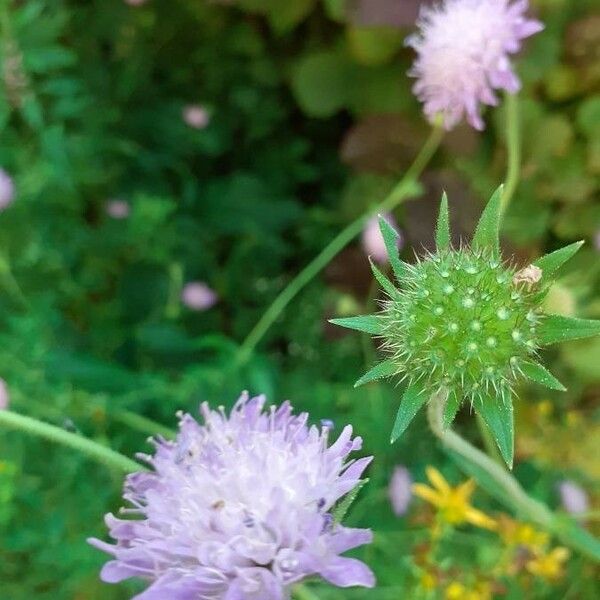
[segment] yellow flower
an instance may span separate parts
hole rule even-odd
[[[564,571],[563,567],[570,555],[569,550],[563,547],[558,547],[547,553],[538,553],[538,555],[527,563],[527,570],[531,573],[546,580],[556,580],[562,577]]]
[[[499,536],[507,545],[514,546],[523,546],[533,551],[538,550],[548,545],[550,537],[547,533],[539,531],[529,524],[516,521],[503,514],[498,521]]]
[[[445,589],[445,600],[492,600],[492,592],[490,584],[486,582],[478,582],[473,589],[469,589],[459,582],[453,582]]]
[[[475,489],[475,484],[473,480],[469,480],[455,487],[451,487],[438,470],[433,467],[427,467],[426,473],[433,487],[418,483],[413,485],[413,494],[427,501],[438,509],[438,513],[445,522],[452,525],[459,525],[465,523],[469,523],[479,527],[494,530],[497,526],[495,521],[470,505],[470,499]]]

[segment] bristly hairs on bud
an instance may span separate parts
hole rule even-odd
[[[501,257],[499,238],[503,189],[502,185],[493,195],[483,212],[470,244],[455,249],[451,243],[447,196],[443,194],[436,232],[436,252],[418,258],[415,264],[404,263],[398,256],[395,231],[384,219],[379,220],[396,283],[392,282],[372,263],[373,274],[387,295],[378,314],[331,320],[332,323],[374,335],[381,340],[381,346],[387,357],[359,379],[356,386],[387,377],[397,377],[406,385],[391,436],[392,443],[399,438],[419,410],[435,394],[443,393],[447,398],[444,411],[444,426],[450,426],[463,402],[468,402],[487,424],[507,465],[512,466],[514,450],[513,397],[515,383],[523,377],[552,389],[564,391],[564,387],[540,362],[540,349],[557,342],[600,335],[600,321],[545,314],[542,304],[557,270],[578,251],[583,242],[577,242],[545,256],[522,269]]]

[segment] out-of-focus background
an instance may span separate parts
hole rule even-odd
[[[380,588],[371,592],[312,587],[320,599],[443,597],[447,579],[423,569],[431,514],[414,498],[404,515],[395,515],[386,492],[394,467],[404,465],[414,480],[423,480],[426,465],[435,464],[453,484],[465,480],[458,469],[435,445],[421,417],[395,446],[389,446],[389,425],[399,401],[399,389],[387,382],[354,390],[352,384],[374,360],[376,351],[370,341],[327,325],[327,318],[368,312],[376,296],[364,246],[359,237],[303,290],[245,360],[240,360],[240,345],[279,292],[343,227],[385,196],[419,151],[429,131],[406,74],[413,57],[403,39],[414,28],[418,0],[0,0],[0,401],[12,409],[83,434],[130,455],[149,450],[150,419],[172,429],[177,409],[195,412],[200,400],[230,407],[242,389],[266,393],[274,403],[288,398],[314,420],[332,419],[338,429],[350,422],[376,459],[347,523],[375,529],[375,543],[358,554],[376,570]],[[504,227],[505,245],[521,261],[581,238],[587,242],[549,296],[553,312],[600,318],[600,7],[597,0],[536,0],[531,9],[547,24],[544,32],[528,41],[517,67],[522,78],[523,174]],[[97,571],[106,557],[85,543],[87,536],[105,536],[102,515],[119,508],[122,476],[66,450],[18,433],[0,431],[0,597],[7,600],[113,600],[129,598],[136,586],[100,584]],[[570,391],[549,393],[531,384],[518,390],[516,474],[530,492],[556,508],[566,508],[562,484],[569,482],[586,492],[585,525],[597,533],[600,487],[600,339],[563,345],[545,357]],[[450,133],[422,178],[422,192],[395,212],[406,259],[431,244],[435,211],[442,189],[449,193],[456,231],[467,236],[489,193],[504,179],[506,160],[503,108],[488,112],[484,134],[462,126]],[[526,571],[493,582],[495,598],[598,598],[591,564],[574,554],[559,577],[534,576]],[[473,588],[497,564],[504,548],[495,535],[458,530],[441,569]],[[479,441],[474,422],[466,413],[456,423],[463,433]],[[479,490],[472,501],[491,514],[501,509]]]

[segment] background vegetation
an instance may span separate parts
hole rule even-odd
[[[147,450],[148,418],[172,429],[177,409],[195,412],[200,400],[230,406],[243,389],[266,393],[274,403],[288,398],[313,418],[353,424],[376,460],[347,522],[374,527],[377,541],[362,554],[378,575],[379,588],[369,592],[310,587],[319,599],[425,597],[443,593],[443,576],[426,572],[424,555],[430,550],[432,515],[414,498],[407,516],[393,514],[386,490],[394,466],[403,465],[421,482],[427,465],[435,464],[453,484],[465,480],[457,466],[438,449],[422,418],[392,447],[388,435],[400,392],[386,382],[354,390],[351,385],[375,359],[371,341],[327,325],[328,317],[366,312],[376,295],[366,257],[358,241],[342,252],[295,300],[250,354],[239,354],[242,342],[278,293],[345,225],[383,198],[417,154],[429,131],[405,75],[413,55],[402,43],[414,23],[418,0],[233,0],[229,2],[134,0],[0,0],[0,166],[14,179],[15,199],[0,215],[0,376],[8,385],[11,408],[94,438],[127,454]],[[600,318],[600,54],[600,14],[597,0],[537,0],[534,4],[547,29],[530,41],[518,67],[522,77],[523,175],[504,227],[506,248],[522,261],[577,239],[588,240],[549,297],[555,312]],[[104,536],[103,513],[119,508],[122,476],[76,454],[17,432],[0,432],[0,597],[12,600],[113,600],[130,597],[133,587],[101,584],[97,573],[105,557],[85,543],[87,536]],[[566,479],[578,482],[597,503],[600,491],[600,340],[561,345],[547,360],[570,391],[546,393],[533,386],[522,387],[517,407],[517,476],[532,494],[557,508],[557,484]],[[442,188],[448,191],[457,230],[468,235],[484,202],[505,174],[503,108],[490,113],[484,135],[462,127],[449,134],[424,175],[420,193],[394,213],[405,238],[404,257],[431,246],[436,208]],[[493,585],[499,598],[598,598],[592,564],[575,553],[558,579],[502,572]],[[440,569],[471,586],[500,562],[505,548],[492,533],[460,527],[438,548]],[[220,297],[214,308],[195,312],[179,302],[182,284],[204,280]],[[204,128],[191,127],[181,115],[188,105],[201,105],[211,117]],[[126,219],[111,218],[106,211],[108,200],[126,200],[131,212]],[[491,515],[501,509],[480,490],[472,501]],[[472,419],[459,419],[458,427],[475,442],[480,439]],[[585,523],[598,534],[598,512],[591,511]]]

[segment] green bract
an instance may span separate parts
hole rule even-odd
[[[437,252],[420,258],[415,264],[402,263],[397,254],[396,233],[384,219],[380,219],[380,226],[397,284],[393,284],[372,264],[373,273],[387,295],[379,314],[332,320],[336,324],[372,334],[380,338],[387,357],[358,380],[356,385],[391,376],[398,376],[407,383],[392,435],[392,442],[399,437],[422,406],[435,394],[443,394],[446,399],[444,421],[449,426],[464,400],[479,413],[490,429],[506,462],[512,466],[514,444],[512,404],[513,388],[518,379],[524,377],[555,390],[565,390],[564,386],[538,362],[540,349],[555,342],[592,336],[600,333],[600,322],[545,314],[542,303],[552,282],[552,275],[582,246],[579,242],[556,251],[522,269],[503,261],[500,255],[499,236],[502,188],[498,188],[485,209],[470,245],[456,249],[451,247],[447,197],[443,196],[436,234]]]

